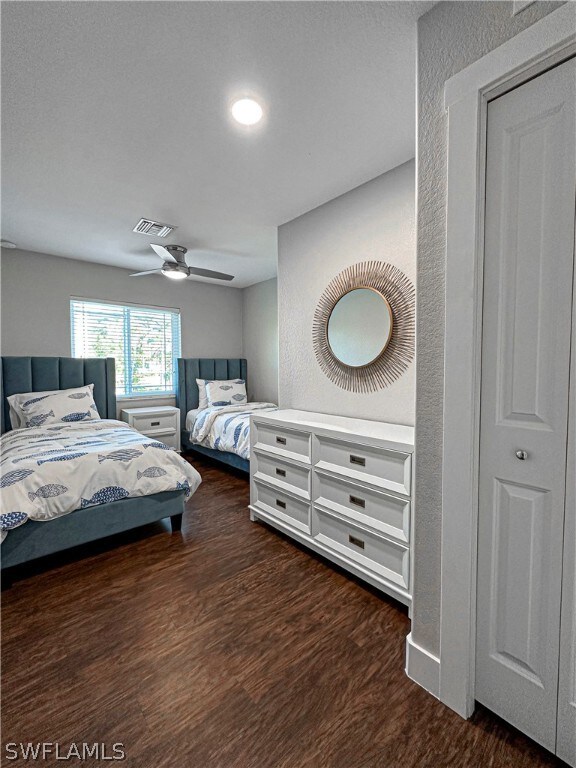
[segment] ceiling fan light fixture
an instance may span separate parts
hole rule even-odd
[[[231,109],[232,115],[237,122],[243,125],[250,126],[257,124],[262,119],[263,113],[263,109],[255,100],[247,98],[239,99],[233,104]]]
[[[173,244],[165,246],[153,243],[149,244],[156,254],[163,262],[162,267],[132,274],[131,276],[137,277],[160,273],[173,280],[183,280],[189,277],[199,277],[217,280],[231,281],[235,276],[200,267],[188,266],[185,258],[187,251],[185,247]]]
[[[162,274],[167,277],[174,280],[180,280],[187,279],[188,275],[187,271],[183,271],[176,269],[168,268],[164,267],[162,270]]]

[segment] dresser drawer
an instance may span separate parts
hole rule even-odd
[[[311,453],[311,434],[303,431],[288,429],[253,420],[252,427],[254,431],[253,440],[254,449],[259,449],[282,456],[295,459],[309,464]]]
[[[410,533],[410,503],[408,499],[396,497],[389,494],[353,484],[344,480],[317,471],[315,476],[314,489],[314,501],[340,515],[347,516],[359,523],[370,527],[389,536],[393,536],[402,542],[408,542]]]
[[[138,431],[150,435],[157,435],[174,433],[177,429],[177,414],[174,412],[155,415],[134,414],[131,418],[131,426]]]
[[[306,501],[293,497],[276,488],[271,487],[256,481],[253,485],[255,493],[252,503],[256,509],[260,509],[302,532],[310,533],[310,503]]]
[[[314,507],[312,513],[312,535],[315,540],[337,552],[349,560],[394,583],[404,589],[409,590],[409,551],[407,547],[352,524],[346,520],[332,515]]]
[[[261,480],[285,490],[306,500],[310,500],[310,468],[304,466],[291,463],[277,456],[260,452],[258,449],[251,455],[251,461],[254,465],[253,470],[253,475],[256,480]]]
[[[317,466],[321,469],[325,469],[338,474],[365,482],[377,487],[406,495],[410,495],[411,485],[411,454],[331,438],[323,436],[318,436]]]

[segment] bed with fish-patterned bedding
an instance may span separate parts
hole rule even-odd
[[[123,422],[117,422],[115,363],[113,358],[86,358],[3,356],[0,360],[0,429],[2,436],[0,501],[3,526],[9,533],[0,547],[3,587],[11,580],[9,568],[83,544],[167,518],[171,521],[173,531],[179,531],[186,500],[201,482],[199,474],[177,454],[163,445],[134,431]],[[94,411],[101,419],[77,407],[78,418],[59,420],[59,414],[25,428],[12,422],[10,400],[14,395],[27,394],[27,403],[57,391],[88,387],[93,397]],[[80,405],[89,399],[77,395]],[[30,399],[28,393],[39,393]]]
[[[176,402],[181,414],[181,443],[184,451],[205,456],[246,473],[250,472],[249,455],[249,430],[250,412],[264,408],[274,409],[278,407],[270,403],[246,403],[246,395],[243,403],[209,407],[208,399],[203,400],[199,387],[199,382],[218,384],[233,384],[245,382],[246,393],[250,391],[248,379],[247,361],[243,358],[178,358],[178,379],[176,395]]]
[[[95,420],[13,430],[2,436],[0,444],[0,531],[3,539],[10,530],[25,524],[28,520],[49,521],[75,511],[125,499],[151,495],[165,491],[184,491],[187,500],[201,482],[198,472],[175,452],[162,443],[145,436],[120,421],[112,420]]]
[[[271,403],[254,402],[237,405],[214,406],[198,411],[190,412],[187,416],[187,425],[192,443],[214,450],[233,453],[248,461],[250,457],[250,417],[253,412],[277,410],[277,406]]]

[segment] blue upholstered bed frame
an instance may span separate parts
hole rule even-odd
[[[217,359],[195,358],[184,359],[179,358],[178,366],[177,406],[181,409],[181,440],[183,449],[201,454],[248,473],[250,468],[249,461],[233,453],[210,449],[190,442],[189,434],[186,428],[186,415],[190,410],[199,408],[199,393],[196,379],[226,380],[240,378],[247,380],[247,361],[243,359]]]
[[[93,508],[80,509],[48,522],[29,521],[10,532],[0,547],[1,566],[2,570],[91,541],[168,517],[172,519],[172,530],[179,530],[185,501],[185,491],[170,491],[143,497],[125,499]],[[11,430],[7,397],[17,393],[71,388],[93,383],[95,403],[102,418],[116,419],[115,373],[115,359],[78,359],[55,357],[1,357],[0,373],[1,433]]]

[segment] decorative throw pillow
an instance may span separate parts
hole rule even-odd
[[[206,389],[209,406],[239,405],[247,402],[246,386],[244,379],[237,379],[226,381],[208,381],[206,384]]]
[[[54,423],[71,423],[82,421],[99,420],[100,418],[93,396],[93,383],[83,387],[49,392],[28,393],[11,396],[18,399],[13,404],[20,412],[22,427],[34,427]]]

